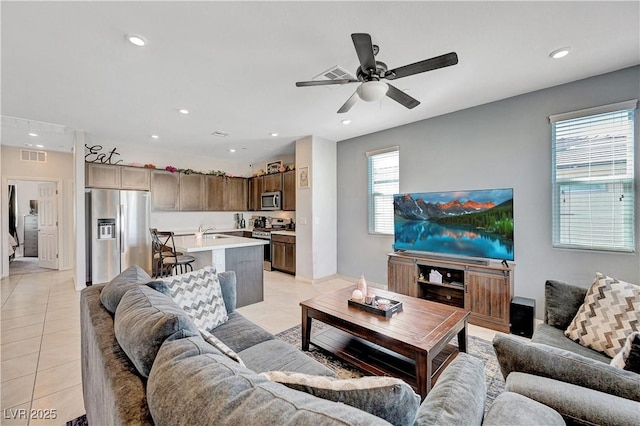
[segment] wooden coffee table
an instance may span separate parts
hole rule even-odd
[[[403,303],[403,310],[389,318],[347,305],[354,286],[302,301],[302,349],[308,352],[310,343],[333,354],[367,373],[397,377],[412,385],[424,400],[442,370],[461,352],[467,352],[467,325],[468,311],[442,304],[373,288],[370,293]],[[331,326],[314,335],[312,342],[311,329],[312,318]],[[458,338],[458,346],[449,343],[456,334]]]

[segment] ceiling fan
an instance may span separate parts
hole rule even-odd
[[[295,86],[300,87],[357,83],[361,83],[353,94],[338,111],[338,113],[346,113],[360,99],[369,102],[382,99],[386,95],[409,109],[416,107],[420,102],[394,86],[381,80],[392,80],[457,64],[458,60],[457,54],[453,52],[393,69],[388,71],[387,65],[380,61],[376,61],[375,57],[379,51],[379,47],[372,44],[371,35],[364,33],[355,33],[351,35],[360,64],[356,73],[357,79],[343,79],[316,81],[307,81],[297,82]]]

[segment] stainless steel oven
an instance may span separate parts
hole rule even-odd
[[[272,271],[271,264],[271,232],[267,230],[254,229],[252,232],[252,238],[262,239],[269,240],[269,244],[264,245],[264,259],[263,264],[264,270],[268,271]]]

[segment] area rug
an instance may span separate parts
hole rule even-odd
[[[497,396],[505,390],[505,383],[491,342],[474,336],[468,336],[468,343],[467,352],[471,355],[481,360],[484,364],[486,386],[487,390],[486,403],[486,408],[488,408]],[[341,378],[353,378],[362,377],[363,375],[360,371],[330,354],[310,344],[310,350],[306,354],[334,371]],[[276,337],[294,346],[299,349],[301,348],[301,326],[295,326],[276,335]],[[312,323],[312,336],[316,333],[323,331],[328,326],[320,322],[316,321]],[[452,343],[457,345],[457,339],[453,339]]]

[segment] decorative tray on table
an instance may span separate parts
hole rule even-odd
[[[402,302],[389,299],[379,296],[375,296],[372,304],[368,304],[350,299],[348,300],[348,304],[368,312],[383,316],[389,318],[395,313],[403,310]],[[380,308],[378,301],[380,300],[387,300],[389,303],[387,309]]]

